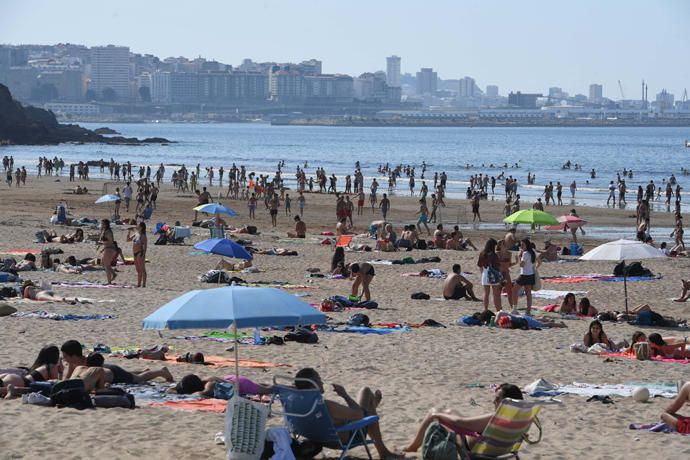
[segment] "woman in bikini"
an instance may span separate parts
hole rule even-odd
[[[580,315],[590,317],[594,317],[598,314],[598,310],[592,306],[588,298],[583,296],[580,301],[577,308],[577,313]]]
[[[146,224],[143,222],[139,222],[136,227],[136,233],[132,235],[132,229],[128,229],[127,241],[132,243],[134,263],[137,274],[137,287],[146,287],[147,276],[145,264],[146,262],[147,240],[146,233]]]
[[[679,433],[690,434],[690,417],[679,415],[678,411],[683,408],[686,404],[690,404],[690,382],[686,382],[680,389],[677,396],[665,409],[661,416],[661,420],[673,428]]]
[[[603,329],[602,322],[595,320],[590,323],[588,332],[583,338],[583,342],[586,347],[590,347],[595,344],[600,343],[604,345],[610,349],[615,349],[614,345],[608,338]]]
[[[73,304],[80,303],[90,303],[83,299],[79,299],[76,297],[64,297],[56,296],[53,290],[42,290],[29,280],[25,280],[22,285],[22,297],[26,299],[41,301],[47,301],[64,302]]]
[[[35,361],[25,374],[13,373],[0,374],[0,394],[8,398],[27,392],[32,383],[43,382],[47,382],[53,380],[58,380],[62,377],[63,368],[58,347],[54,345],[42,347]]]
[[[108,219],[103,219],[101,222],[101,234],[99,240],[103,247],[102,252],[101,264],[106,272],[107,284],[111,284],[117,276],[113,268],[113,264],[118,256],[118,248]]]
[[[371,300],[370,284],[376,274],[373,266],[367,262],[362,263],[356,263],[348,265],[351,273],[351,278],[355,278],[352,287],[352,296],[358,296],[359,288],[361,285],[362,289],[362,298],[367,301]]]
[[[73,234],[65,235],[61,235],[60,238],[60,243],[68,244],[82,242],[84,238],[83,230],[81,229],[76,229],[74,233]]]
[[[657,333],[651,333],[647,338],[649,343],[652,356],[658,356],[663,358],[678,359],[685,359],[690,357],[690,351],[686,349],[688,340],[688,337],[663,337]]]
[[[575,295],[572,293],[568,293],[563,300],[559,310],[560,314],[574,315],[578,313],[577,303]]]

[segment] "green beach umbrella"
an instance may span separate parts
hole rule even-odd
[[[502,222],[509,224],[519,224],[542,225],[557,225],[559,222],[555,217],[548,213],[533,209],[524,209],[516,212],[505,218]]]

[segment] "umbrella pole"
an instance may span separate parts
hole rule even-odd
[[[628,302],[627,281],[627,272],[626,268],[625,263],[625,261],[623,265],[624,277],[624,286],[625,306],[626,317],[627,319],[629,315],[628,308]]]
[[[234,384],[234,395],[239,396],[239,376],[240,378],[239,369],[239,362],[238,353],[239,343],[237,333],[237,321],[233,321],[233,334],[235,338],[234,356],[235,362],[235,374],[236,378]]]

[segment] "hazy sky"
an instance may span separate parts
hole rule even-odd
[[[589,83],[603,83],[605,96],[620,99],[617,80],[621,80],[627,98],[639,98],[641,79],[648,81],[650,98],[664,87],[680,98],[684,89],[690,85],[690,1],[684,0],[549,0],[414,1],[400,0],[203,0],[199,1],[121,0],[104,1],[92,0],[0,0],[0,43],[78,43],[90,46],[109,44],[128,45],[133,52],[155,54],[162,58],[172,56],[203,57],[237,65],[244,57],[259,61],[298,62],[312,57],[323,61],[323,72],[357,75],[366,71],[385,70],[385,57],[394,54],[402,57],[402,71],[414,73],[421,67],[433,67],[443,79],[473,76],[482,89],[488,84],[499,84],[501,94],[517,90],[547,93],[549,86],[559,86],[572,94],[588,92]]]

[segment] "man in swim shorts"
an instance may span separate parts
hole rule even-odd
[[[445,300],[456,300],[465,299],[475,301],[480,301],[475,295],[473,291],[473,284],[462,275],[460,264],[454,264],[452,268],[452,273],[445,279],[443,287],[443,295]]]

